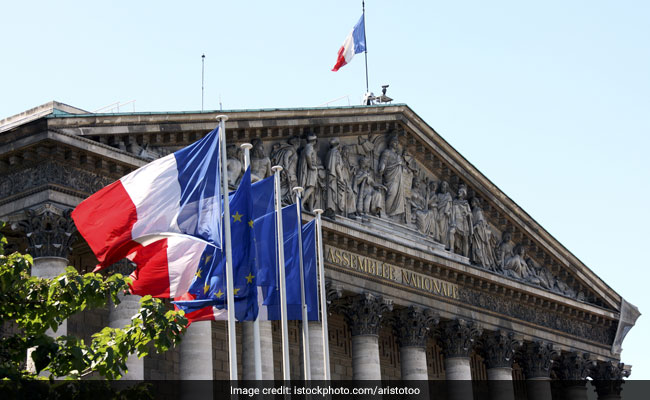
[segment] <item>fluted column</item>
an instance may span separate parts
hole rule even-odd
[[[401,380],[428,380],[428,371],[426,357],[426,341],[431,327],[439,322],[439,317],[433,313],[430,309],[423,309],[413,306],[400,310],[397,314],[395,328],[400,348],[401,374]]]
[[[598,400],[620,400],[621,396],[622,386],[624,382],[623,378],[629,377],[630,373],[623,363],[609,362],[598,362],[596,366],[592,371],[593,384],[598,395]]]
[[[527,382],[526,381],[527,395],[529,400],[552,400],[550,380],[550,373],[553,360],[558,354],[553,348],[552,344],[539,341],[525,343],[522,349],[521,356],[521,362]]]
[[[490,397],[494,399],[514,400],[514,387],[512,383],[512,365],[515,351],[523,344],[521,340],[516,340],[513,332],[508,332],[501,330],[486,332],[483,338],[483,353],[485,360],[490,393]]]
[[[33,258],[33,265],[31,271],[32,276],[48,279],[53,278],[64,272],[68,264],[68,256],[71,250],[71,246],[76,238],[76,228],[70,216],[71,210],[61,210],[49,204],[35,210],[25,210],[23,219],[13,224],[11,229],[24,231],[27,239],[29,252]],[[63,321],[55,331],[48,329],[45,333],[52,337],[67,335],[67,321]],[[27,370],[35,371],[30,354],[34,350],[29,348],[27,356]]]
[[[558,378],[564,380],[564,397],[568,400],[587,400],[586,378],[590,375],[592,369],[595,364],[588,353],[582,353],[572,352],[562,354],[557,369]]]
[[[324,363],[323,340],[322,324],[318,321],[309,321],[308,326],[309,335],[310,359],[311,376],[312,380],[325,380]]]
[[[369,293],[365,293],[348,298],[346,304],[343,308],[343,311],[351,331],[352,341],[353,380],[381,380],[381,375],[379,355],[378,336],[380,326],[382,318],[385,312],[392,310],[392,302]]]

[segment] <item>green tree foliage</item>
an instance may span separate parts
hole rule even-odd
[[[30,275],[32,260],[30,256],[17,253],[4,255],[5,238],[0,236],[0,325],[12,321],[18,326],[18,333],[0,338],[0,379],[22,380],[27,379],[36,379],[42,370],[54,376],[75,380],[94,372],[108,379],[118,379],[127,371],[126,360],[132,352],[142,357],[147,354],[151,341],[158,352],[164,352],[179,342],[187,324],[187,320],[180,311],[168,311],[160,300],[145,296],[140,300],[140,309],[129,325],[119,329],[106,327],[93,335],[90,345],[73,336],[50,337],[46,333],[48,328],[55,330],[61,323],[72,315],[83,310],[106,306],[110,298],[115,305],[120,303],[118,295],[128,290],[129,279],[117,273],[107,277],[94,273],[80,275],[73,267],[68,267],[64,273],[52,279],[37,278]],[[25,366],[26,355],[29,348],[35,348],[32,354],[36,371],[26,371]]]

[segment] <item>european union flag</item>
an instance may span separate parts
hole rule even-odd
[[[276,230],[276,219],[275,212],[255,220],[255,230],[257,242],[258,258],[258,285],[262,287],[266,320],[280,320],[280,304]],[[282,208],[285,264],[285,270],[288,320],[302,320],[301,308],[298,229],[300,225],[297,214],[297,204]],[[316,273],[315,230],[315,225],[313,221],[302,227],[303,241],[303,263],[305,275],[305,294],[309,320],[318,320],[318,307]]]
[[[238,321],[255,320],[258,311],[256,274],[257,274],[254,226],[253,199],[251,188],[249,168],[243,176],[239,187],[230,198],[232,258],[233,268],[233,282],[235,302],[235,315]],[[178,301],[174,303],[188,313],[210,305],[219,308],[225,308],[226,301],[225,253],[218,249],[214,249],[212,255],[204,258],[199,266],[195,279],[187,292],[194,297],[194,300]]]

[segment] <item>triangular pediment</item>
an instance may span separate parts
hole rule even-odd
[[[269,165],[277,163],[284,166],[283,182],[285,194],[289,186],[299,184],[318,193],[305,201],[307,210],[321,208],[338,223],[345,223],[403,242],[424,246],[432,252],[500,281],[507,282],[616,312],[622,299],[586,266],[452,147],[425,122],[407,106],[398,104],[385,106],[237,111],[222,112],[230,117],[227,124],[233,172],[241,173],[242,153],[238,146],[245,142],[261,141],[252,151],[252,162],[262,176],[270,174]],[[116,178],[150,160],[167,154],[196,140],[214,127],[216,112],[194,113],[149,113],[54,115],[47,116],[47,132],[39,140],[35,134],[21,139],[20,124],[12,120],[6,131],[11,131],[11,140],[21,140],[22,148],[14,148],[3,158],[24,160],[14,153],[54,152],[57,146],[63,162],[71,160],[74,166]],[[319,164],[315,173],[305,173],[303,164],[312,162]],[[319,139],[311,146],[306,139],[311,133]],[[305,159],[304,153],[310,147],[313,160]]]

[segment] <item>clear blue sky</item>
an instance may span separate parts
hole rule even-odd
[[[623,344],[622,362],[633,365],[632,379],[650,379],[648,268],[650,213],[648,209],[650,170],[645,157],[650,144],[650,3],[646,1],[486,1],[406,2],[367,0],[366,21],[371,90],[378,92],[382,84],[391,84],[388,93],[396,102],[406,103],[493,182],[614,289],[644,313]],[[361,1],[320,1],[176,2],[164,1],[62,1],[4,2],[0,7],[0,119],[54,99],[90,111],[117,101],[136,100],[135,111],[185,111],[201,109],[201,54],[206,54],[205,109],[218,109],[220,96],[224,109],[318,106],[345,95],[353,105],[358,104],[365,89],[363,54],[336,73],[330,71],[338,49],[361,13]],[[347,105],[346,98],[332,105]]]

